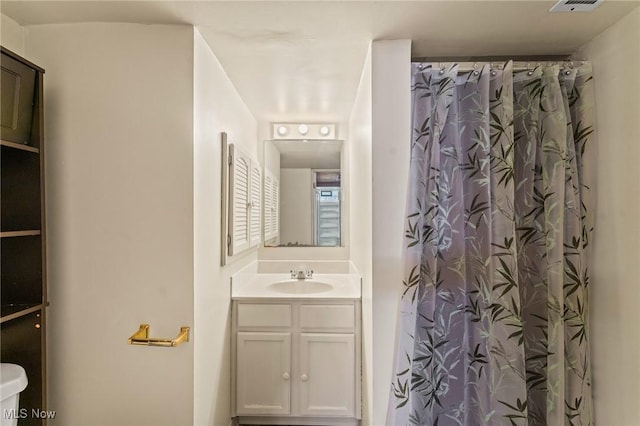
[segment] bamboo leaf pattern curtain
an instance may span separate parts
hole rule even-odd
[[[441,70],[426,64],[412,64],[412,119],[413,131],[405,235],[405,267],[394,372],[387,421],[388,425],[592,425],[588,314],[589,255],[592,231],[591,188],[584,182],[584,157],[595,141],[592,74],[589,63],[564,70],[555,64],[515,73],[510,61],[500,70],[487,65],[475,72],[459,72],[457,65]]]

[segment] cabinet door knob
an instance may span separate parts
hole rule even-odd
[[[291,378],[290,377],[289,373],[287,373],[285,372],[282,377],[283,377],[284,380],[287,381]]]
[[[308,378],[307,374],[302,374],[301,376],[301,380],[304,382],[305,382],[309,379]]]

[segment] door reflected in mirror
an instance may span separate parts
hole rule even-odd
[[[274,140],[265,142],[265,177],[269,176],[269,182],[265,181],[265,201],[264,224],[271,223],[269,235],[265,229],[265,247],[338,247],[342,245],[342,219],[341,160],[342,140]],[[279,198],[275,199],[276,193]]]

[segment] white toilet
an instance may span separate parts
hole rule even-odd
[[[0,376],[0,412],[0,426],[16,426],[19,415],[19,395],[26,387],[28,382],[25,370],[19,365],[7,363],[1,363]]]

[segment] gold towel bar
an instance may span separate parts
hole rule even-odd
[[[149,324],[141,324],[139,330],[132,335],[128,340],[128,343],[132,345],[140,345],[155,346],[172,347],[177,346],[182,343],[189,341],[189,335],[190,327],[181,327],[180,332],[175,339],[171,339],[149,338]]]

